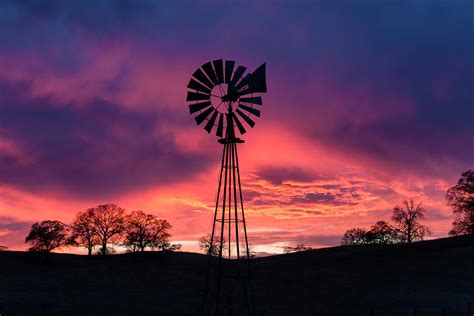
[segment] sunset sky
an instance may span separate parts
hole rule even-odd
[[[186,86],[196,67],[216,58],[232,59],[252,70],[266,61],[268,94],[263,95],[262,115],[239,149],[250,241],[257,252],[280,253],[283,246],[303,243],[316,248],[338,245],[345,230],[354,227],[368,228],[378,220],[389,220],[393,207],[409,197],[422,202],[428,211],[426,223],[432,230],[432,238],[447,236],[453,219],[451,209],[446,205],[445,194],[465,170],[474,167],[473,58],[473,1],[272,1],[240,2],[200,1],[1,1],[0,5],[0,244],[13,249],[25,249],[24,239],[33,222],[48,219],[70,222],[75,213],[100,204],[115,203],[129,211],[142,209],[172,223],[172,241],[182,243],[185,251],[198,251],[197,240],[210,231],[222,144],[195,124],[186,105]]]

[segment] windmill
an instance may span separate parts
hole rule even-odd
[[[220,173],[209,250],[209,258],[204,297],[201,314],[206,315],[238,314],[243,315],[251,315],[255,314],[249,246],[241,186],[237,144],[245,142],[239,136],[246,133],[246,128],[255,126],[254,118],[261,115],[262,98],[256,94],[266,93],[265,63],[252,72],[248,72],[246,66],[236,65],[235,61],[218,59],[204,64],[193,73],[188,85],[187,100],[190,112],[197,124],[202,126],[209,134],[214,133],[219,138],[218,142],[223,145]],[[217,249],[218,253],[213,253],[213,249]]]

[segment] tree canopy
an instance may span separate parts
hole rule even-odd
[[[454,219],[452,230],[450,231],[450,235],[455,235],[474,234],[474,171],[470,169],[463,173],[456,185],[448,189],[446,196],[448,203],[452,208],[456,218]]]
[[[33,224],[29,233],[25,240],[26,243],[30,243],[32,246],[28,249],[31,251],[46,252],[48,253],[55,249],[67,244],[67,228],[66,224],[56,220],[46,220],[41,222],[37,222]]]
[[[167,250],[174,249],[170,244],[169,239],[172,235],[168,232],[172,227],[170,223],[167,220],[159,219],[155,216],[151,214],[147,214],[142,211],[134,211],[126,217],[126,233],[124,245],[132,251],[143,251],[148,247],[152,249],[157,248],[161,250]]]

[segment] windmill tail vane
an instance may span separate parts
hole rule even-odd
[[[221,160],[221,166],[210,241],[206,279],[201,311],[201,315],[221,315],[225,314],[256,315],[255,309],[249,241],[248,240],[238,157],[237,144],[245,142],[237,137],[246,133],[248,127],[253,128],[255,124],[255,118],[261,116],[262,98],[258,94],[267,92],[266,77],[266,64],[264,63],[252,72],[248,72],[246,66],[236,65],[236,61],[219,59],[205,63],[194,72],[188,84],[187,100],[190,113],[198,125],[202,125],[209,134],[214,133],[219,138],[218,142],[224,145]],[[219,252],[216,256],[213,250],[217,242]]]

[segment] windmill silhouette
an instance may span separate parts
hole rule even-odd
[[[255,311],[250,254],[242,193],[238,155],[237,144],[245,142],[235,134],[243,135],[246,131],[243,122],[250,127],[255,127],[254,117],[260,117],[261,96],[254,95],[267,92],[265,75],[266,69],[265,63],[252,72],[247,72],[247,68],[243,66],[236,66],[235,61],[218,59],[204,64],[193,73],[188,85],[187,99],[190,112],[194,117],[197,124],[202,125],[209,134],[215,130],[215,134],[219,137],[218,142],[224,145],[222,155],[220,172],[209,251],[209,257],[204,296],[201,312],[202,315],[218,315],[227,314],[254,315]],[[213,258],[213,250],[218,242],[218,258]]]

